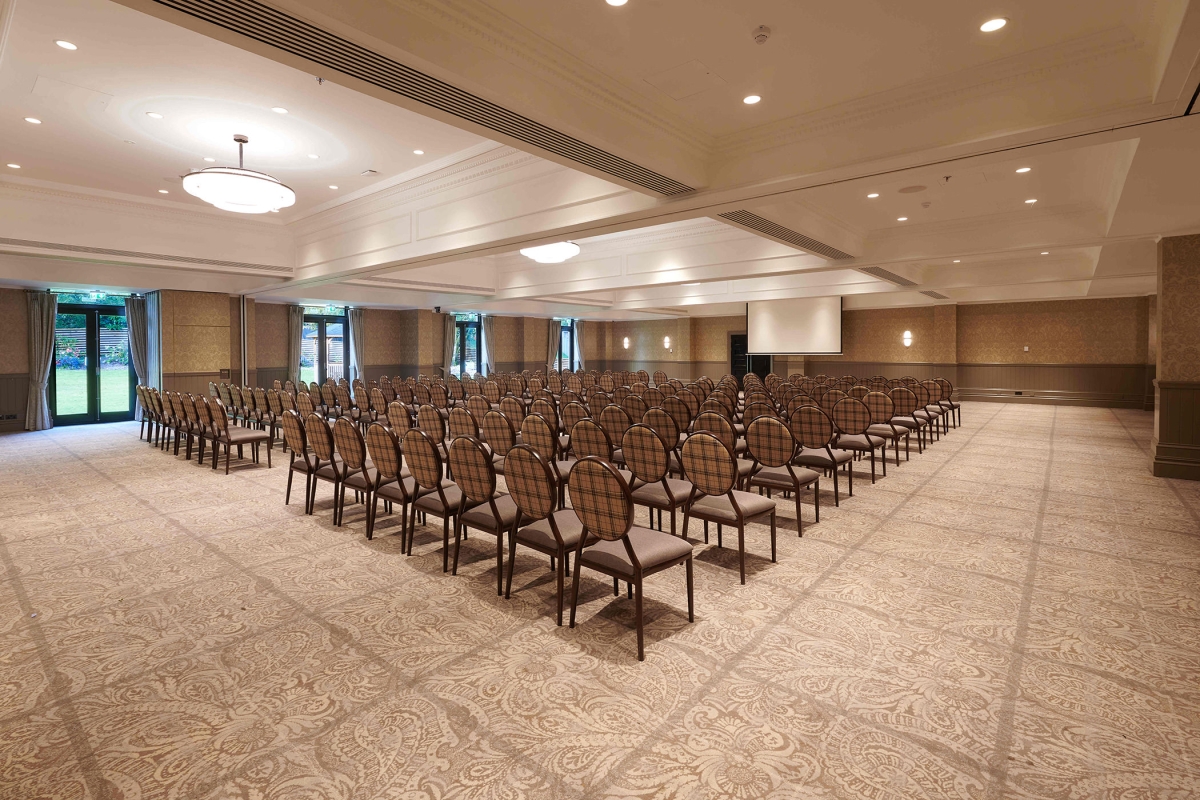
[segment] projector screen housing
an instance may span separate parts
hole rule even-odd
[[[747,303],[747,346],[749,354],[796,355],[833,355],[842,353],[842,298],[838,296],[757,301]]]

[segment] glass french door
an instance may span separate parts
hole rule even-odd
[[[49,387],[51,411],[56,425],[119,421],[132,419],[134,415],[136,377],[130,356],[128,328],[124,306],[92,306],[60,304],[57,312],[55,330],[55,356]]]
[[[574,325],[573,321],[560,321],[560,349],[558,361],[558,369],[562,370],[567,369],[574,369]]]
[[[480,324],[476,321],[457,321],[455,329],[454,359],[451,368],[452,374],[460,376],[466,373],[476,373],[480,372],[479,349],[479,338]]]
[[[305,382],[322,384],[327,380],[337,381],[344,377],[348,380],[346,350],[345,322],[344,317],[305,315],[302,332],[301,364],[300,377]]]

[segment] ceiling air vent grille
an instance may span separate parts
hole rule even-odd
[[[928,290],[919,292],[922,294],[929,297],[934,299],[945,300],[950,298],[936,291]]]
[[[110,256],[120,258],[133,258],[185,264],[191,264],[208,267],[220,267],[226,269],[263,271],[291,275],[293,271],[291,267],[238,262],[223,261],[184,256],[148,253],[84,246],[6,238],[0,238],[0,246],[12,246],[50,250],[83,254]]]
[[[737,210],[719,214],[719,217],[808,251],[835,260],[854,258],[851,255],[745,210]]]
[[[861,272],[892,283],[899,286],[910,287],[918,285],[917,283],[890,271],[880,267],[865,267],[860,269]]]
[[[154,0],[158,3],[238,34],[389,91],[628,182],[664,195],[675,195],[695,191],[691,187],[600,149],[569,135],[537,122],[254,0]]]

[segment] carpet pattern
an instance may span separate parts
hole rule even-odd
[[[347,506],[345,527],[333,527],[331,489],[322,484],[314,518],[282,500],[287,469],[242,464],[228,477],[141,444],[129,423],[0,436],[0,797],[73,799],[458,798],[1111,798],[1200,796],[1200,485],[1149,476],[1150,414],[1106,409],[967,403],[962,426],[872,486],[865,462],[856,471],[855,494],[835,509],[825,480],[819,525],[804,497],[804,538],[797,538],[793,502],[779,500],[779,563],[771,563],[766,526],[747,530],[747,586],[738,585],[737,550],[706,545],[696,522],[696,622],[688,625],[682,568],[647,579],[646,662],[637,663],[631,603],[598,574],[584,572],[577,629],[554,626],[554,577],[544,556],[519,552],[511,601],[495,596],[494,538],[476,533],[465,543],[458,577],[441,574],[441,522],[418,530],[414,556],[400,555],[396,518],[381,516],[375,540],[365,541],[363,506]]]

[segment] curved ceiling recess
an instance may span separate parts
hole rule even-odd
[[[530,119],[254,0],[154,0],[156,3],[418,102],[622,180],[667,196],[693,192],[693,188]]]

